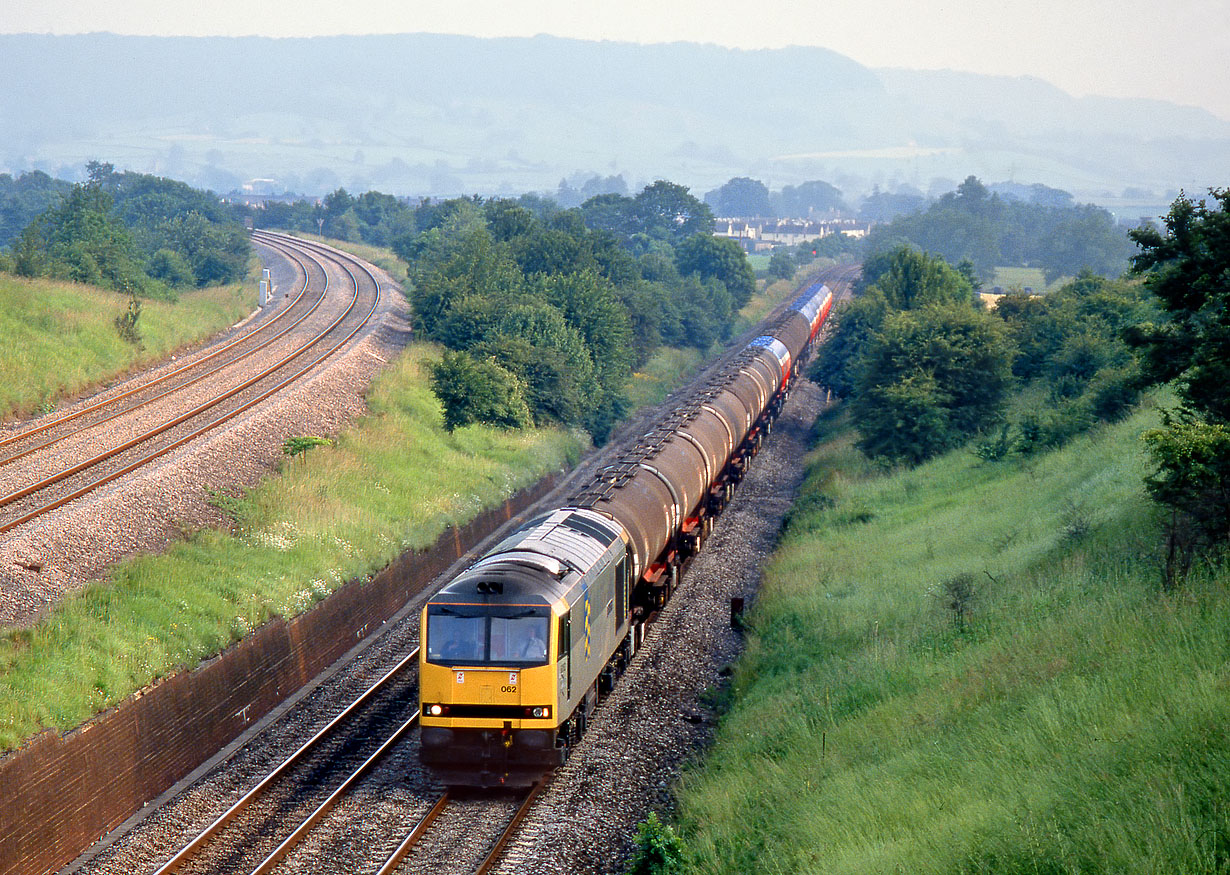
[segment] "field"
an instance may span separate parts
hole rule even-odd
[[[864,463],[840,414],[821,421],[805,487],[751,614],[747,650],[737,668],[716,745],[682,781],[677,822],[690,860],[685,871],[711,873],[1215,873],[1230,867],[1230,581],[1227,571],[1206,567],[1173,593],[1160,590],[1160,530],[1140,484],[1145,467],[1139,434],[1159,421],[1157,410],[1148,409],[1045,456],[990,465],[961,450],[912,471],[887,473]]]
[[[996,267],[995,272],[995,279],[991,286],[999,286],[1006,290],[1031,288],[1035,294],[1053,290],[1071,281],[1072,277],[1060,277],[1053,283],[1047,284],[1042,269],[1038,268],[1010,267]],[[984,287],[983,292],[989,292],[990,288]]]
[[[748,254],[747,259],[753,270],[759,275],[767,270],[772,256],[768,254]]]
[[[0,335],[6,339],[0,350],[0,420],[49,411],[57,399],[75,394],[166,357],[178,349],[207,338],[243,318],[256,307],[256,283],[209,288],[184,293],[177,303],[144,300],[137,324],[140,346],[122,340],[114,322],[128,308],[127,296],[89,286],[45,280],[30,280],[0,273]]]

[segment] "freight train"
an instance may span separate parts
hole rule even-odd
[[[669,414],[617,461],[599,472],[561,507],[523,524],[429,599],[421,615],[420,683],[421,761],[447,786],[528,787],[559,765],[582,734],[596,706],[641,645],[647,623],[672,594],[682,567],[700,548],[771,427],[831,307],[834,295],[818,282],[806,289],[764,335],[752,341],[683,405]]]

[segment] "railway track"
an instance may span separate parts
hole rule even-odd
[[[504,850],[546,785],[542,782],[516,797],[488,797],[473,799],[455,799],[447,792],[441,795],[394,851],[373,875],[403,875],[438,872],[446,866],[478,875],[488,875],[501,860]],[[489,835],[498,824],[503,824],[493,841]]]
[[[411,652],[241,796],[155,871],[154,875],[177,873],[249,873],[259,875],[273,871],[359,782],[403,740],[418,719],[417,710],[407,716],[406,710],[415,700],[418,648]]]
[[[380,302],[381,288],[375,276],[363,263],[321,245],[257,231],[254,239],[289,256],[304,280],[293,301],[279,313],[247,332],[168,372],[78,410],[37,425],[1,440],[0,444],[0,533],[11,531],[152,462],[242,414],[299,379],[344,346],[367,325]],[[330,263],[345,274],[349,287],[338,303],[330,293]]]

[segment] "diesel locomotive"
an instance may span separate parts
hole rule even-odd
[[[580,738],[600,697],[609,691],[642,642],[646,623],[671,595],[682,567],[699,549],[763,441],[832,306],[833,294],[818,282],[805,290],[767,332],[750,343],[683,405],[669,414],[617,461],[599,472],[561,507],[525,523],[429,599],[421,614],[420,684],[421,760],[446,786],[529,787],[564,761],[571,746]]]

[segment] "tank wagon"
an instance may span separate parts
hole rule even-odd
[[[561,763],[583,732],[600,697],[609,691],[644,639],[645,625],[669,598],[687,561],[699,550],[772,425],[833,303],[829,287],[818,283],[806,289],[764,335],[755,339],[689,400],[658,423],[618,460],[599,472],[560,508],[525,523],[430,598],[421,615],[420,685],[421,759],[447,786],[529,787]]]

